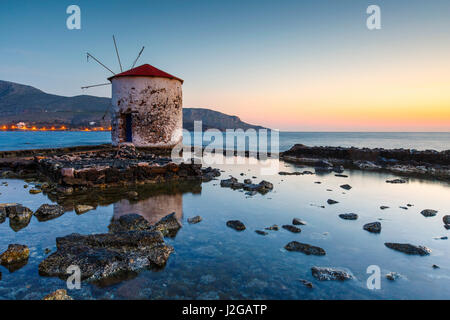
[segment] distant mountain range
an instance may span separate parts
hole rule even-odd
[[[109,108],[111,102],[109,98],[98,97],[86,95],[82,95],[71,97],[60,96],[46,93],[34,87],[6,81],[0,80],[0,125],[21,122],[40,125],[53,125],[62,124],[74,127],[79,127],[88,126],[90,122],[95,122],[99,125],[105,126],[109,126],[110,116],[109,112],[105,114]],[[232,116],[213,110],[201,108],[183,108],[183,127],[189,130],[193,130],[195,120],[202,120],[203,129],[216,128],[220,130],[241,128],[245,130],[250,128],[259,129],[263,127],[242,122],[238,116]],[[104,120],[101,119],[105,115]]]

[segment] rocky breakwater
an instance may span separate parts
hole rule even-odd
[[[339,172],[344,168],[366,170],[388,171],[400,175],[426,177],[450,181],[450,150],[443,151],[439,152],[434,150],[419,151],[410,149],[387,149],[379,148],[371,149],[367,148],[323,147],[310,147],[300,144],[296,144],[290,149],[280,154],[280,156],[284,161],[316,166],[316,172]]]
[[[164,266],[174,249],[165,243],[164,236],[175,234],[182,227],[173,213],[161,219],[156,225],[151,225],[143,217],[137,214],[124,215],[112,221],[109,227],[109,233],[87,235],[73,234],[63,237],[56,238],[57,251],[50,255],[39,264],[39,275],[57,277],[64,279],[68,277],[67,268],[72,265],[79,266],[82,280],[97,282],[106,281],[112,277],[116,278],[146,268],[160,268]]]
[[[52,181],[64,188],[72,188],[119,185],[127,185],[162,182],[182,179],[189,180],[201,180],[203,176],[201,165],[196,164],[184,163],[179,164],[172,162],[170,158],[161,157],[150,153],[141,153],[132,147],[128,146],[114,151],[106,152],[106,151],[73,155],[65,155],[40,158],[36,158],[39,170]]]

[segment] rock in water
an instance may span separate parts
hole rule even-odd
[[[339,203],[339,202],[332,199],[328,199],[327,202],[329,205],[335,204]]]
[[[262,236],[268,235],[268,233],[264,231],[259,230],[255,230],[255,234],[256,233],[260,235],[264,235]]]
[[[176,212],[172,212],[172,213],[164,217],[158,222],[153,226],[153,228],[160,231],[165,236],[171,237],[175,237],[177,233],[182,226],[175,216]]]
[[[387,209],[390,207],[388,206],[380,206],[380,209],[383,210]]]
[[[408,182],[407,180],[403,179],[394,179],[390,180],[386,180],[386,183],[397,184],[403,184]]]
[[[7,250],[0,255],[0,263],[6,267],[10,272],[14,272],[22,267],[27,264],[30,251],[26,245],[14,244],[10,244]]]
[[[285,247],[286,250],[291,251],[301,252],[307,255],[315,255],[322,256],[326,254],[325,250],[322,248],[303,243],[302,243],[295,241],[290,241]]]
[[[0,224],[4,222],[5,222],[7,214],[6,213],[6,209],[4,207],[0,206]]]
[[[267,227],[264,229],[269,230],[277,231],[279,230],[279,226],[275,224],[276,225],[269,226],[271,227]]]
[[[347,213],[343,214],[339,214],[339,217],[345,220],[356,220],[358,217],[358,215],[354,213]]]
[[[411,244],[393,243],[385,243],[385,246],[391,249],[412,255],[422,255],[420,256],[429,255],[432,251],[428,248],[424,246],[416,246]]]
[[[29,208],[25,207],[20,204],[7,204],[5,205],[6,215],[9,217],[10,221],[10,227],[16,232],[22,229],[28,225],[30,221],[33,214],[33,213]]]
[[[296,233],[300,233],[301,231],[301,229],[297,227],[290,225],[284,225],[281,227],[291,232]]]
[[[306,287],[311,289],[313,288],[313,284],[312,283],[308,281],[303,279],[299,279],[300,282],[304,284],[305,287],[306,285]]]
[[[363,226],[363,229],[373,233],[380,233],[381,231],[381,223],[379,222],[371,222],[373,223],[368,223]]]
[[[436,215],[438,211],[431,209],[426,209],[421,211],[421,214],[426,217],[431,217],[436,216]]]
[[[349,190],[353,188],[349,185],[349,184],[345,184],[340,186],[342,189]]]
[[[31,194],[38,194],[42,192],[42,190],[40,189],[30,189],[29,192]]]
[[[38,208],[34,214],[38,220],[38,221],[42,222],[43,221],[47,221],[58,217],[64,214],[64,209],[62,206],[58,205],[43,204]]]
[[[400,274],[396,272],[391,272],[387,274],[386,277],[389,280],[393,281],[399,278],[400,276]]]
[[[315,266],[311,268],[312,274],[315,278],[321,281],[325,281],[336,280],[342,281],[352,279],[353,277],[350,273],[342,269],[327,267],[317,267]]]
[[[91,210],[96,209],[92,206],[88,205],[76,205],[75,207],[75,211],[77,215],[83,214]]]
[[[304,221],[298,218],[294,218],[292,222],[293,225],[305,225],[308,224]]]
[[[246,229],[245,225],[240,221],[238,220],[229,220],[231,221],[227,221],[226,225],[229,227],[234,229],[238,231],[242,231]]]
[[[59,277],[65,279],[70,275],[66,273],[67,268],[72,265],[76,265],[80,268],[82,280],[97,281],[129,272],[135,272],[143,268],[152,267],[163,267],[173,251],[172,247],[165,244],[162,233],[158,231],[139,231],[138,230],[125,232],[87,235],[73,234],[63,237],[56,238],[57,251],[45,258],[39,265],[38,271],[41,276],[46,276]]]
[[[45,296],[43,299],[44,300],[73,300],[73,298],[68,295],[66,290],[64,289],[59,289],[54,292]]]
[[[108,227],[109,232],[113,233],[120,232],[124,232],[137,230],[141,231],[145,230],[149,230],[151,227],[150,223],[144,218],[140,215],[135,213],[131,213],[121,216],[117,219],[113,219]]]
[[[443,217],[443,221],[445,225],[446,223],[446,225],[450,224],[450,215],[446,215]]]
[[[197,216],[189,218],[187,220],[189,224],[196,224],[202,221],[202,218],[200,216]]]

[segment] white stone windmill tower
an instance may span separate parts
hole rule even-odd
[[[88,57],[92,58],[114,75],[107,79],[111,82],[102,85],[112,84],[112,101],[111,128],[112,144],[115,146],[123,144],[132,144],[137,147],[172,148],[182,141],[182,88],[183,80],[147,64],[133,68],[144,49],[143,47],[138,56],[129,70],[116,74],[87,52]],[[122,68],[114,36],[113,38],[121,72]]]

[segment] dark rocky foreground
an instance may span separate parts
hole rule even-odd
[[[45,182],[40,184],[38,189],[31,189],[29,193],[38,193],[41,189],[50,190],[62,195],[67,195],[77,192],[82,192],[94,188],[98,188],[132,186],[146,184],[156,184],[161,182],[184,181],[209,181],[220,175],[220,170],[209,168],[202,169],[200,164],[186,163],[176,163],[156,149],[148,149],[138,150],[132,146],[125,146],[118,148],[103,146],[95,146],[89,150],[85,147],[79,147],[56,149],[35,150],[0,152],[0,177],[7,178],[38,179]]]
[[[181,227],[173,213],[162,219],[154,225],[150,225],[143,217],[137,214],[122,215],[119,219],[112,221],[109,227],[109,233],[87,235],[73,234],[63,237],[56,238],[57,251],[53,253],[39,264],[39,274],[43,276],[66,278],[70,275],[67,271],[69,267],[74,265],[80,268],[82,280],[101,282],[115,277],[119,278],[132,272],[136,272],[144,268],[160,268],[164,266],[174,249],[164,242],[164,236],[173,236]]]
[[[338,173],[342,172],[343,168],[354,169],[380,171],[386,171],[401,175],[424,177],[450,181],[450,150],[440,152],[432,150],[421,151],[406,149],[386,149],[380,148],[372,149],[366,148],[324,147],[310,147],[300,144],[296,144],[290,149],[280,154],[280,158],[286,161],[291,162],[311,165],[316,167],[316,172],[334,172]]]

